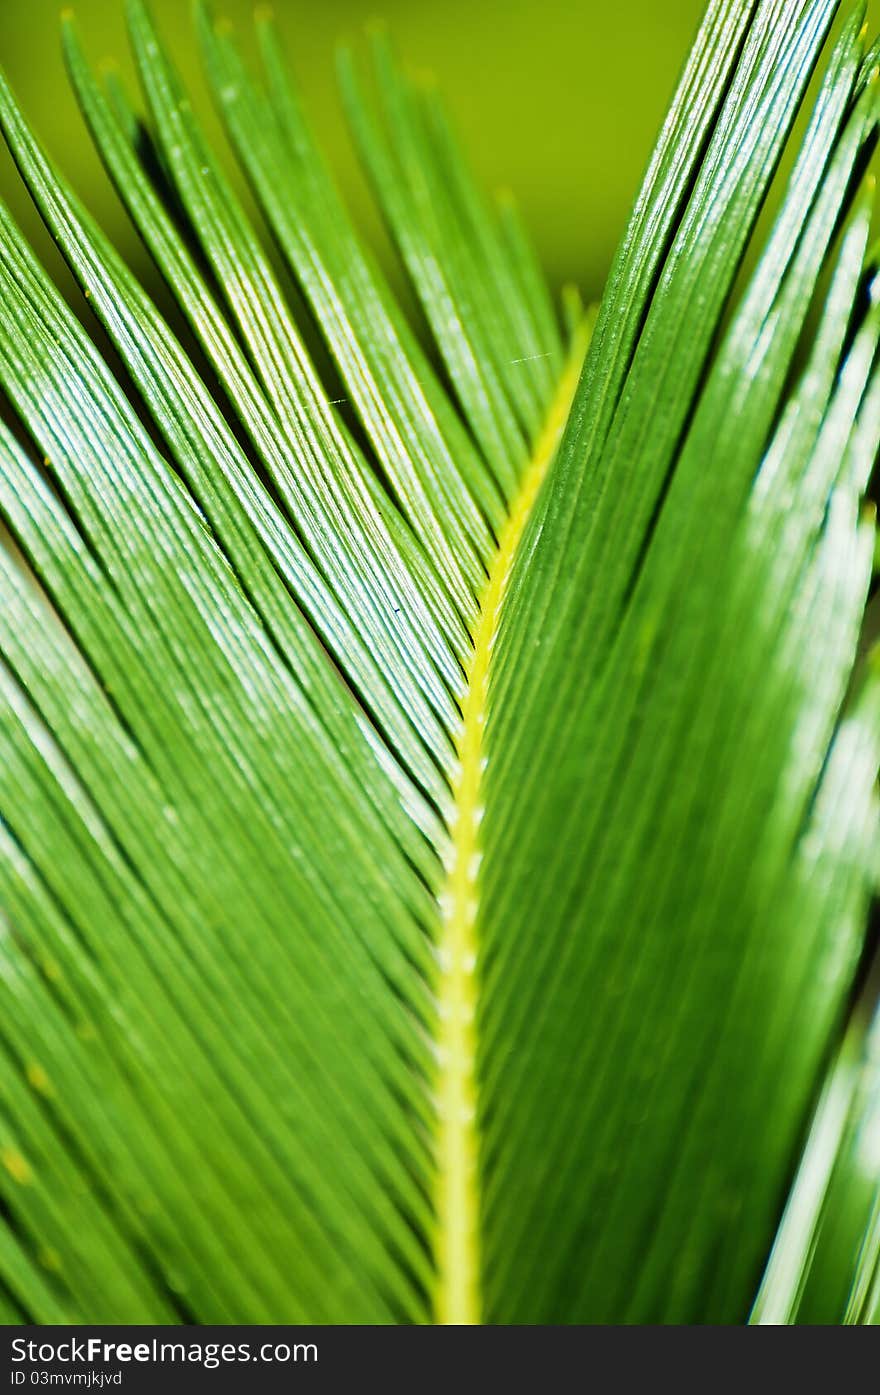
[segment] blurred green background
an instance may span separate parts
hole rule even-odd
[[[703,7],[703,0],[629,0],[623,5],[602,0],[275,0],[274,6],[307,107],[346,194],[370,237],[381,245],[381,233],[351,151],[337,98],[333,50],[340,39],[357,42],[370,19],[385,18],[407,63],[436,75],[474,164],[487,188],[508,187],[516,194],[549,275],[556,285],[574,280],[588,297],[597,295],[678,72]],[[90,147],[64,73],[58,38],[59,0],[0,0],[0,59],[36,128],[99,220],[152,287],[156,282]],[[73,6],[87,49],[95,59],[115,57],[127,77],[135,81],[126,46],[122,0],[74,0]],[[214,134],[220,135],[201,78],[188,0],[153,0],[153,11]],[[0,156],[0,193],[57,273],[59,268],[4,150]],[[250,30],[251,0],[215,0],[215,12],[228,15],[244,35]]]

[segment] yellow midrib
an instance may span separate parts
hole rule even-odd
[[[481,1321],[479,1208],[480,1204],[476,1062],[476,1017],[478,993],[479,826],[482,814],[481,785],[486,759],[483,740],[489,688],[490,657],[515,553],[566,421],[588,339],[586,324],[574,337],[568,362],[499,539],[482,596],[462,703],[462,718],[456,741],[456,776],[445,884],[440,898],[441,922],[438,946],[437,1014],[436,1265],[435,1321],[441,1324],[475,1324]]]

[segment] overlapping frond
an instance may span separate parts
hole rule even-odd
[[[195,7],[207,74],[230,139],[356,416],[349,427],[316,368],[269,252],[206,139],[142,0],[128,0],[131,38],[149,114],[141,118],[117,79],[95,77],[70,18],[62,26],[67,69],[98,152],[187,324],[178,335],[84,209],[0,80],[0,124],[27,186],[125,371],[113,371],[0,209],[0,381],[21,427],[0,432],[0,813],[0,1053],[0,1314],[45,1321],[425,1321],[744,1320],[751,1307],[825,1060],[859,966],[876,853],[880,689],[875,665],[852,681],[874,553],[874,520],[864,498],[880,440],[879,311],[869,239],[879,83],[858,10],[842,25],[774,222],[741,291],[736,280],[836,10],[835,0],[712,0],[624,236],[580,374],[592,322],[577,313],[563,330],[514,209],[490,205],[472,182],[435,92],[402,74],[381,34],[372,40],[373,87],[344,54],[341,83],[357,146],[434,340],[424,346],[352,223],[302,114],[271,19],[257,19],[264,77],[251,75],[227,26]],[[859,1294],[870,1293],[877,1240],[846,1188],[856,1123],[845,1131],[825,1210],[846,1212],[828,1245],[830,1272],[860,1225]],[[827,1302],[820,1260],[808,1279]],[[838,1316],[867,1320],[868,1299]]]

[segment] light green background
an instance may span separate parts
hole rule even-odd
[[[340,39],[357,41],[369,19],[386,18],[403,57],[416,68],[430,69],[437,76],[474,163],[487,186],[514,189],[552,281],[575,280],[589,297],[597,293],[701,11],[703,0],[389,0],[276,0],[275,8],[307,106],[351,203],[374,240],[379,230],[352,155],[337,100],[333,50]],[[0,58],[28,114],[90,207],[141,272],[150,277],[148,266],[90,148],[65,76],[58,44],[58,0],[0,0]],[[114,56],[130,76],[121,0],[73,0],[86,47],[95,59]],[[153,11],[195,93],[199,108],[213,118],[203,85],[191,25],[189,0],[153,0]],[[0,192],[45,255],[47,246],[5,151],[0,154]],[[226,13],[244,33],[250,28],[249,0],[215,0],[216,13]]]

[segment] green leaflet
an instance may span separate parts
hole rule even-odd
[[[379,457],[401,470],[392,480],[402,510],[435,556],[447,558],[449,572],[462,571],[463,610],[473,623],[473,591],[478,589],[494,544],[482,511],[496,528],[502,519],[502,505],[483,464],[443,394],[428,361],[358,241],[339,198],[312,143],[288,79],[270,18],[260,18],[259,32],[272,82],[272,104],[256,90],[225,30],[213,27],[203,6],[198,9],[209,72],[238,154],[250,174],[279,242],[299,278]]]
[[[271,20],[259,17],[260,78],[202,2],[195,15],[210,84],[235,151],[359,420],[352,432],[329,400],[267,252],[205,138],[142,0],[129,0],[128,22],[149,116],[94,76],[70,19],[62,27],[67,69],[98,151],[203,356],[204,374],[63,179],[0,78],[0,123],[26,185],[126,371],[124,389],[0,209],[0,380],[22,432],[0,428],[0,1080],[0,1316],[9,1321],[408,1322],[744,1321],[753,1308],[802,1136],[859,967],[876,859],[880,687],[875,663],[852,680],[875,549],[874,517],[863,501],[880,442],[879,315],[866,162],[879,122],[876,52],[866,51],[862,8],[844,18],[773,224],[742,290],[736,278],[837,8],[832,0],[711,0],[612,269],[570,414],[588,330],[571,294],[565,335],[512,204],[490,205],[473,183],[436,94],[400,71],[384,36],[373,37],[371,84],[344,53],[339,74],[354,137],[435,342],[423,346],[349,218],[303,115]],[[876,1317],[876,1174],[862,1164],[875,1121],[873,1056],[857,1017],[822,1102],[753,1316],[864,1322]]]
[[[851,1023],[819,1101],[804,1154],[751,1319],[758,1323],[875,1324],[880,1320],[878,1265],[880,1258],[880,1158],[877,1147],[880,1124],[880,1063],[878,1059],[878,1018],[870,1015],[876,1001],[876,984],[871,984]],[[863,729],[849,738],[864,740],[868,733]]]

